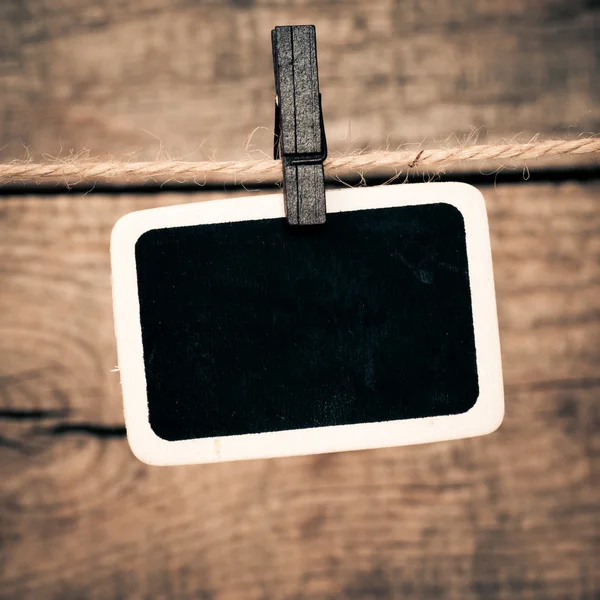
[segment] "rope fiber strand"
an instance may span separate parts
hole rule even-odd
[[[68,187],[82,183],[109,182],[145,183],[150,182],[164,183],[169,182],[202,184],[208,181],[227,182],[242,184],[280,181],[282,177],[281,162],[270,159],[220,162],[213,161],[193,162],[172,160],[147,162],[99,162],[58,159],[54,162],[40,163],[14,161],[7,164],[0,164],[0,185],[26,183],[64,186]],[[455,167],[460,164],[474,162],[496,162],[501,163],[512,160],[519,160],[519,166],[526,166],[525,161],[549,157],[584,155],[600,155],[600,138],[583,138],[575,140],[562,140],[538,142],[464,146],[447,149],[384,151],[376,151],[331,157],[324,162],[326,176],[340,178],[375,171],[398,174],[419,168],[425,170],[430,167],[441,169]]]

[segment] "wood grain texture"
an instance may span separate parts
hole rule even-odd
[[[598,561],[600,554],[600,376],[600,184],[525,184],[483,188],[491,224],[508,412],[499,432],[483,438],[405,448],[194,467],[160,468],[144,466],[132,456],[120,429],[123,423],[112,323],[108,243],[115,219],[132,210],[206,198],[206,194],[107,196],[5,197],[0,204],[0,482],[0,598],[370,598],[595,598],[600,592]]]
[[[2,162],[27,156],[24,146],[34,155],[64,156],[87,147],[99,157],[154,159],[158,154],[201,159],[209,155],[224,160],[246,157],[245,140],[258,126],[252,145],[271,154],[274,92],[270,31],[275,25],[311,23],[317,26],[320,77],[329,147],[332,152],[405,143],[436,145],[454,133],[460,141],[474,128],[481,128],[480,141],[518,136],[521,142],[540,132],[550,137],[569,137],[581,131],[600,131],[600,63],[597,40],[600,24],[599,4],[589,0],[469,0],[458,3],[451,0],[328,0],[232,0],[228,2],[177,0],[18,0],[0,3],[0,142]]]

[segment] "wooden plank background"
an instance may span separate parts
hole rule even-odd
[[[26,157],[25,146],[32,155],[57,155],[89,148],[94,155],[154,159],[161,149],[173,156],[236,158],[245,156],[245,139],[259,126],[252,143],[259,150],[271,152],[274,94],[270,31],[274,25],[312,23],[317,27],[320,78],[330,151],[403,144],[463,139],[476,127],[481,140],[515,137],[525,140],[538,133],[553,137],[600,130],[600,91],[598,37],[600,18],[597,1],[585,0],[368,0],[230,0],[224,3],[213,0],[18,0],[0,3],[0,149],[0,160]]]
[[[37,194],[34,188],[0,196],[0,598],[7,598],[395,598],[596,598],[600,593],[600,184],[594,171],[590,180],[481,185],[489,209],[506,389],[506,419],[498,433],[482,438],[404,448],[192,467],[152,468],[135,460],[125,441],[110,296],[109,235],[115,220],[131,210],[223,196],[217,191],[98,194]],[[447,0],[348,2],[238,0],[227,3],[156,0],[24,0],[0,6],[0,160],[37,156],[90,147],[93,154],[154,158],[161,149],[174,155],[202,154],[201,141],[223,159],[245,155],[244,139],[258,125],[255,146],[267,152],[271,141],[273,87],[269,31],[275,24],[316,23],[328,138],[334,152],[356,147],[440,140],[481,126],[483,140],[539,133],[552,137],[599,130],[598,4],[587,1]]]

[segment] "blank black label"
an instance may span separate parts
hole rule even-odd
[[[435,204],[327,214],[327,224],[313,227],[290,227],[283,218],[160,229],[145,232],[135,245],[149,417],[152,430],[166,441],[456,414],[467,411],[478,400],[478,383],[464,223],[461,213],[450,204]]]

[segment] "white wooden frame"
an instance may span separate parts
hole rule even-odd
[[[284,202],[281,194],[274,194],[212,201],[153,209],[127,214],[117,222],[112,232],[111,249],[115,326],[126,424],[130,446],[139,460],[156,465],[174,465],[309,454],[405,445],[483,435],[496,429],[503,419],[504,405],[501,360],[489,233],[484,198],[475,187],[459,183],[424,183],[331,191],[327,192],[327,212],[332,213],[364,209],[427,204],[444,202],[455,207],[464,215],[480,394],[475,406],[463,414],[371,423],[356,424],[177,441],[168,441],[155,434],[149,423],[135,260],[135,245],[139,237],[148,230],[171,227],[284,217]]]

